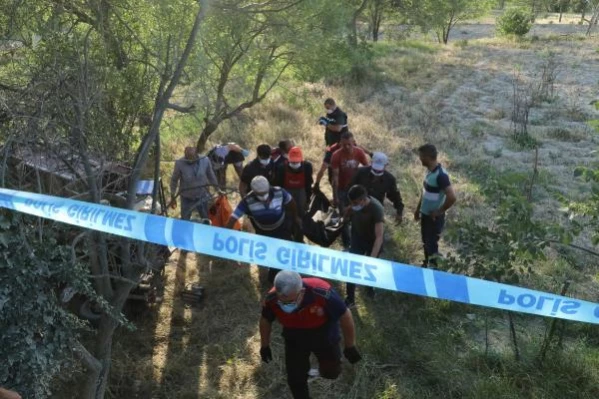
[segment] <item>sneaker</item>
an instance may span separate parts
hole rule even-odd
[[[308,372],[308,378],[310,379],[314,379],[320,377],[319,369],[317,368],[311,368]]]
[[[346,297],[344,302],[348,308],[352,308],[355,307],[355,299],[347,297]]]

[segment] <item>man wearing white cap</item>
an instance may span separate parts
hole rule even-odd
[[[396,211],[396,222],[401,223],[403,214],[404,206],[400,192],[398,188],[396,178],[385,169],[388,164],[388,158],[382,151],[373,153],[372,166],[363,167],[358,170],[352,179],[350,186],[359,185],[363,186],[368,190],[368,194],[376,199],[383,205],[385,198],[389,199],[393,204]]]
[[[237,220],[247,214],[255,230],[256,234],[276,238],[293,241],[292,227],[292,223],[295,222],[301,227],[302,222],[298,215],[296,203],[288,192],[280,187],[270,185],[269,181],[263,176],[257,176],[252,179],[250,184],[251,190],[240,202],[228,222],[227,228],[233,228]],[[270,268],[268,278],[271,284],[278,270]]]

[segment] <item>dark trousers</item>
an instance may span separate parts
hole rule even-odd
[[[350,225],[349,220],[345,220],[342,228],[342,232],[341,237],[344,250],[350,248],[351,240]],[[347,196],[347,190],[338,190],[337,196],[339,203],[339,212],[343,216],[345,208],[349,206],[350,204],[349,200]]]
[[[445,215],[438,216],[433,221],[433,218],[427,215],[421,214],[421,235],[424,249],[425,261],[425,266],[437,266],[438,250],[438,243],[445,224]]]
[[[257,225],[253,223],[256,234],[263,236],[291,241],[293,241],[293,234],[292,227],[290,221],[286,219],[282,225],[276,229],[272,230],[264,230],[260,229]],[[268,268],[268,281],[270,284],[274,284],[274,279],[279,270],[274,268]]]
[[[372,250],[374,243],[368,243],[356,236],[352,235],[350,249],[350,253],[360,255],[371,256]],[[355,293],[356,285],[352,283],[346,283],[346,289],[347,297],[351,302],[355,302]],[[370,290],[373,290],[372,286],[367,288]],[[382,251],[382,247],[381,250],[377,256],[378,257]]]
[[[325,131],[325,143],[327,147],[335,144],[339,142],[341,137],[342,132],[334,132],[327,129]]]
[[[294,399],[310,399],[307,381],[310,368],[310,354],[314,352],[319,364],[319,372],[321,377],[329,379],[336,379],[341,372],[341,351],[338,343],[320,346],[302,345],[291,341],[285,340],[285,359],[287,375],[287,381]]]

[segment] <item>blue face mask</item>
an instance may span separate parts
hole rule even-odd
[[[298,306],[297,303],[291,303],[287,304],[279,303],[279,307],[286,313],[291,313],[296,310]]]
[[[364,206],[362,205],[354,205],[353,207],[352,205],[352,210],[357,212],[362,210]]]

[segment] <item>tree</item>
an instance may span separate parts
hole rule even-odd
[[[101,154],[101,159],[117,160],[133,153],[132,170],[125,183],[127,194],[124,207],[132,209],[134,205],[136,185],[147,163],[152,147],[159,143],[161,123],[167,108],[180,108],[170,102],[173,92],[183,77],[201,25],[208,12],[208,0],[196,2],[180,2],[143,7],[134,2],[115,5],[111,2],[101,1],[86,4],[57,1],[41,1],[34,4],[12,8],[13,35],[24,42],[21,56],[12,64],[20,72],[17,78],[2,85],[5,93],[11,100],[4,103],[4,132],[5,152],[16,146],[44,145],[47,149],[60,148],[63,163],[69,168],[74,156],[84,164],[84,170],[78,172],[85,187],[85,198],[93,202],[100,202],[107,187],[92,165],[92,156]],[[116,241],[113,253],[109,254],[106,235],[86,231],[87,259],[96,292],[107,305],[100,319],[94,342],[89,348],[79,344],[73,353],[79,357],[87,370],[79,398],[103,398],[106,390],[111,361],[112,338],[116,329],[124,321],[119,315],[132,287],[136,286],[142,273],[152,267],[149,246],[122,239]],[[118,258],[118,276],[110,264],[116,253]],[[42,37],[38,44],[29,39],[34,33]],[[6,158],[3,158],[2,176],[6,175]],[[121,149],[121,143],[126,143],[129,148]]]
[[[594,27],[599,23],[599,0],[586,0],[587,6],[588,11],[589,9],[591,15],[590,19],[582,17],[582,20],[588,23],[588,27],[586,33],[587,36],[590,36]]]
[[[393,8],[393,0],[371,0],[368,4],[367,13],[369,21],[369,28],[371,37],[374,42],[378,42],[381,25],[385,18],[392,12]]]
[[[347,62],[349,53],[346,49],[348,45],[341,42],[341,38],[347,33],[347,19],[350,12],[343,2],[333,1],[329,2],[288,0],[275,2],[253,3],[238,0],[227,3],[222,9],[215,10],[202,29],[200,44],[191,62],[195,78],[185,90],[191,99],[191,114],[203,123],[197,142],[197,148],[202,151],[211,135],[215,132],[223,121],[236,117],[245,110],[261,102],[276,86],[286,73],[308,77],[320,77],[329,66]]]
[[[415,24],[419,26],[426,31],[433,30],[437,37],[439,43],[447,44],[451,30],[459,23],[471,19],[479,17],[489,10],[494,2],[487,0],[449,0],[445,1],[431,0],[407,0],[403,1],[396,1],[396,5],[400,11],[410,19]]]

